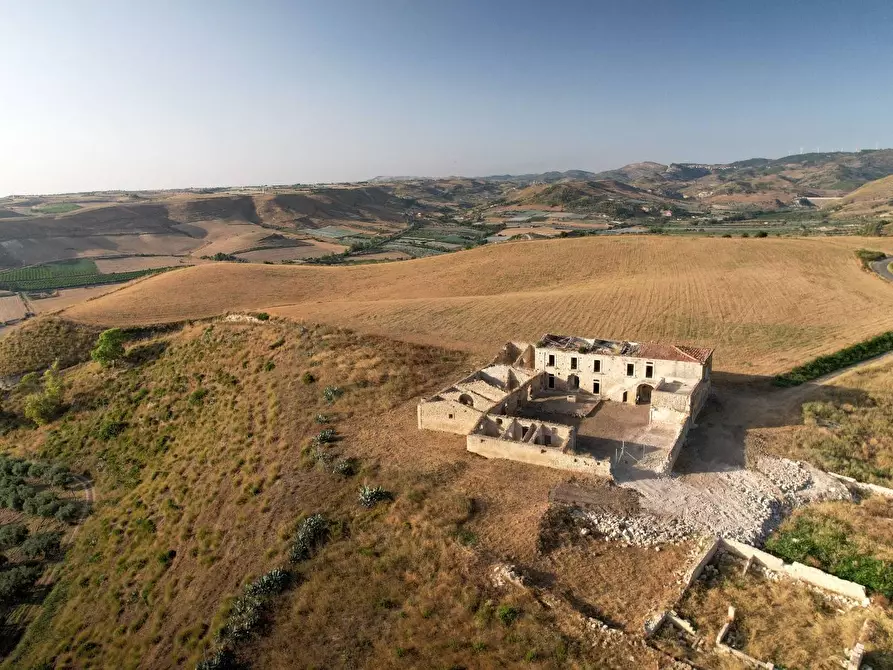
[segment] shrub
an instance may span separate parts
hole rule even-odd
[[[218,649],[209,657],[199,662],[196,666],[196,670],[234,670],[238,667],[235,656],[231,650],[227,649]]]
[[[26,540],[20,547],[22,552],[25,557],[32,560],[42,556],[44,558],[49,559],[58,555],[61,547],[61,533],[55,532],[47,532],[33,535]]]
[[[167,566],[171,564],[176,556],[176,552],[173,548],[158,554],[157,559],[160,564]]]
[[[222,639],[237,641],[245,639],[257,628],[261,621],[262,608],[264,604],[262,599],[250,596],[240,596],[234,601],[226,622],[220,635]]]
[[[281,338],[269,345],[269,350],[274,350],[284,345],[286,341],[284,338]]]
[[[322,414],[317,414],[315,418],[316,423],[321,424],[325,424],[330,423],[331,419],[328,415]]]
[[[360,504],[365,507],[370,508],[374,507],[378,502],[388,501],[393,499],[393,494],[379,486],[371,487],[364,484],[360,489],[359,496]]]
[[[840,350],[834,353],[818,357],[808,362],[774,378],[773,383],[778,386],[786,387],[799,385],[845,367],[877,356],[893,350],[893,330]]]
[[[311,372],[307,371],[303,373],[301,378],[302,382],[307,385],[314,383],[316,380],[315,376]]]
[[[348,458],[337,461],[333,469],[333,473],[348,477],[355,475],[358,469],[358,464],[355,458]]]
[[[287,571],[280,568],[275,568],[245,587],[245,594],[251,597],[270,597],[283,592],[290,584],[293,576]]]
[[[208,394],[208,390],[204,388],[198,388],[190,394],[188,398],[188,402],[192,405],[199,405],[203,403],[204,399]]]
[[[102,440],[107,441],[121,434],[127,428],[127,423],[112,417],[107,417],[102,422],[97,432],[97,437]]]
[[[290,552],[290,562],[295,563],[309,559],[318,548],[327,540],[329,533],[329,522],[320,514],[315,514],[306,518],[299,526],[294,538]]]
[[[266,321],[270,319],[270,315],[268,313],[264,312],[258,312],[260,313],[255,313],[254,315],[258,320],[262,321]]]
[[[3,525],[0,529],[0,549],[9,549],[20,545],[28,536],[28,530],[26,526],[20,523]]]
[[[332,403],[343,394],[343,390],[339,387],[335,386],[328,386],[324,388],[323,397],[327,402]]]
[[[331,443],[336,440],[336,433],[335,429],[331,428],[325,428],[317,435],[313,438],[313,442],[318,445]]]
[[[263,366],[263,370],[266,372],[272,371],[276,367],[275,363],[271,360],[268,360]]]
[[[38,425],[45,425],[58,416],[62,409],[64,388],[58,372],[58,361],[43,373],[42,379],[43,389],[27,396],[24,402],[24,413],[27,418]]]
[[[77,505],[72,503],[68,503],[60,506],[55,514],[55,518],[62,523],[73,523],[79,518],[79,511]]]
[[[97,339],[96,345],[91,352],[91,358],[102,365],[103,367],[114,366],[119,360],[123,358],[125,352],[124,347],[125,336],[123,331],[119,327],[103,331]]]
[[[12,599],[22,594],[32,587],[41,574],[41,569],[37,566],[30,566],[24,565],[14,567],[0,572],[0,602],[5,604]]]
[[[497,610],[497,616],[505,626],[509,626],[517,620],[520,615],[520,611],[516,607],[505,605],[501,605]]]
[[[764,238],[768,237],[768,233],[765,231],[758,231],[755,235],[756,238]]]

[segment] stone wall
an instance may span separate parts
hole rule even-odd
[[[864,606],[868,606],[869,602],[864,586],[838,578],[815,568],[798,563],[786,564],[783,560],[749,545],[732,540],[723,538],[723,549],[746,559],[752,559],[768,570],[802,581],[827,591],[841,595],[857,602]]]
[[[585,456],[564,453],[559,448],[534,445],[477,434],[467,435],[467,450],[488,458],[498,458],[517,461],[529,464],[586,473],[604,477],[611,477],[610,460],[600,460]]]
[[[635,389],[641,384],[648,384],[655,388],[662,378],[682,379],[692,382],[702,379],[705,373],[702,365],[697,362],[654,360],[622,355],[588,354],[545,347],[536,347],[534,354],[536,368],[554,376],[555,390],[564,391],[569,390],[568,379],[573,374],[579,379],[579,388],[584,391],[593,392],[593,382],[598,381],[600,386],[599,393],[602,397],[616,401],[622,401],[623,391],[628,392],[628,402],[634,401]],[[646,377],[646,363],[653,363],[652,377]],[[627,364],[633,364],[634,373],[631,377],[627,373]],[[549,365],[549,356],[554,356],[555,360],[553,365]],[[598,361],[599,371],[594,370]]]
[[[482,417],[482,412],[453,400],[437,399],[420,401],[417,410],[418,428],[422,429],[454,433],[466,436],[474,427]]]

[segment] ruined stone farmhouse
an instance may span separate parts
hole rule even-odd
[[[465,434],[468,450],[489,457],[502,458],[608,476],[615,468],[625,465],[660,472],[668,472],[709,393],[713,349],[677,345],[608,340],[546,334],[538,343],[508,343],[491,363],[418,404],[418,428]]]

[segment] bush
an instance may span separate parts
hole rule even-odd
[[[41,574],[41,569],[37,566],[28,566],[24,565],[14,567],[0,572],[0,603],[6,604],[15,597],[22,594],[32,587]]]
[[[24,413],[27,418],[38,425],[44,425],[56,418],[61,411],[63,402],[63,385],[58,372],[58,361],[43,373],[42,379],[43,389],[27,396],[24,402]]]
[[[327,540],[329,533],[329,522],[320,514],[315,514],[306,518],[299,526],[292,544],[289,558],[292,563],[308,560],[319,547]]]
[[[227,649],[218,649],[211,656],[199,662],[196,666],[196,670],[234,670],[238,667],[235,656],[231,650]]]
[[[9,549],[20,545],[27,538],[29,533],[27,527],[23,524],[19,523],[3,525],[0,529],[0,549]]]
[[[393,494],[380,486],[370,487],[364,484],[360,489],[359,496],[360,504],[365,507],[370,508],[374,507],[378,502],[388,501],[393,499]]]
[[[315,418],[316,423],[321,424],[325,424],[330,423],[331,419],[328,415],[322,414],[317,414]]]
[[[194,405],[201,405],[208,394],[208,390],[204,388],[198,388],[189,395],[188,400],[189,404]]]
[[[311,372],[307,371],[303,373],[301,378],[302,382],[307,385],[314,383],[316,380],[315,376]]]
[[[62,523],[73,523],[79,519],[79,511],[77,505],[71,503],[67,503],[61,505],[55,514],[55,518]]]
[[[340,387],[334,386],[328,386],[324,389],[323,396],[327,402],[332,403],[338,398],[343,395],[343,391]]]
[[[253,582],[245,587],[245,594],[251,597],[270,597],[283,592],[290,584],[292,580],[292,575],[287,571],[280,568],[276,568],[263,575]]]
[[[358,464],[355,458],[346,458],[338,461],[333,468],[333,473],[348,477],[355,475],[358,469]]]
[[[118,328],[112,328],[101,333],[97,340],[96,345],[91,352],[91,358],[102,365],[103,367],[114,366],[125,354],[124,346],[125,336],[124,332]]]
[[[261,321],[266,321],[270,319],[270,315],[268,313],[264,312],[254,313],[255,318],[256,318]]]
[[[325,428],[317,435],[313,439],[314,444],[318,445],[331,443],[336,440],[336,433],[335,429],[331,428]]]
[[[757,238],[764,238],[768,237],[768,233],[765,231],[760,231],[755,234],[756,239]]]
[[[38,533],[30,537],[22,544],[20,548],[24,556],[31,560],[41,557],[50,559],[58,555],[61,548],[61,533],[55,532]]]
[[[501,605],[497,610],[497,616],[505,626],[509,626],[517,620],[520,615],[520,611],[514,607],[506,605]]]
[[[276,367],[275,363],[271,360],[267,360],[263,366],[263,371],[268,372],[272,371]]]
[[[834,353],[818,357],[808,362],[774,378],[773,383],[778,386],[786,387],[799,385],[856,363],[870,359],[893,350],[893,330],[840,350]]]

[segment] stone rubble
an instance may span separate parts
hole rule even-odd
[[[667,543],[677,543],[695,535],[716,535],[757,546],[775,529],[794,507],[822,500],[850,500],[853,496],[841,482],[809,465],[795,461],[764,456],[760,458],[755,469],[729,469],[678,476],[662,476],[632,479],[618,482],[621,486],[634,489],[640,494],[639,511],[633,514],[601,511],[583,512],[594,529],[606,539],[647,547]]]

